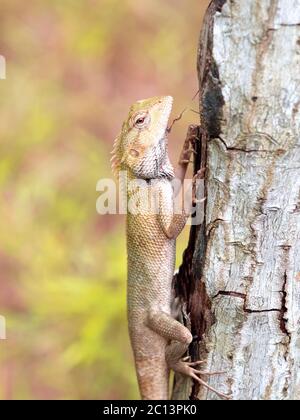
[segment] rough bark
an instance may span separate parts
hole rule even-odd
[[[300,0],[214,0],[208,10],[200,41],[198,64],[202,134],[202,166],[207,165],[205,188],[207,197],[203,227],[192,228],[190,243],[176,283],[179,296],[185,297],[191,314],[192,330],[197,339],[191,348],[193,358],[204,357],[208,360],[207,369],[213,371],[226,370],[229,375],[212,377],[209,384],[222,391],[232,393],[235,400],[279,400],[300,398],[300,377],[298,373],[300,366]],[[216,395],[194,386],[191,398],[217,399]]]

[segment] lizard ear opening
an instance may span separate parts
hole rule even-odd
[[[129,153],[131,157],[135,158],[139,157],[140,154],[138,150],[134,149],[130,149]]]

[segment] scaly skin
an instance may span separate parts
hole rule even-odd
[[[192,336],[189,330],[171,316],[172,290],[172,280],[175,267],[176,238],[185,226],[188,214],[174,214],[174,192],[171,182],[174,177],[174,171],[167,154],[167,126],[172,106],[172,97],[158,97],[138,102],[131,107],[128,118],[123,124],[122,131],[115,143],[112,160],[114,172],[127,171],[129,181],[137,178],[145,180],[143,184],[127,188],[127,196],[129,200],[135,198],[137,193],[146,195],[142,197],[156,196],[157,212],[149,211],[143,200],[137,200],[140,212],[136,214],[128,213],[127,218],[128,284],[128,316],[129,330],[134,356],[139,386],[142,399],[149,399],[165,400],[169,398],[169,375],[170,369],[192,377],[203,385],[208,386],[199,376],[207,373],[195,369],[201,362],[189,363],[181,360],[192,340]],[[190,128],[180,159],[177,175],[183,182],[191,152],[189,138],[194,128]]]

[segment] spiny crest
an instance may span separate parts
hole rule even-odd
[[[121,132],[119,134],[116,138],[114,142],[113,147],[111,154],[112,155],[111,162],[112,171],[115,177],[118,179],[119,175],[119,171],[121,170],[121,166],[122,158],[124,147],[123,141],[126,136],[127,130],[127,126],[128,120],[126,120],[123,124]]]
[[[111,153],[112,154],[111,163],[112,171],[115,177],[118,178],[118,175],[121,168],[121,132],[117,137],[114,142],[113,149]]]

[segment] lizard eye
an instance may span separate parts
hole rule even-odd
[[[133,121],[134,123],[134,127],[139,128],[139,129],[142,128],[146,127],[150,122],[150,117],[148,113],[144,112],[145,113],[140,113],[135,116]]]

